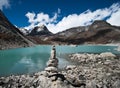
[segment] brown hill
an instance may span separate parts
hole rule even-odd
[[[91,25],[87,26],[83,26],[71,28],[59,33],[58,33],[54,36],[49,39],[50,40],[54,42],[56,42],[60,44],[100,44],[113,43],[120,42],[120,27],[110,25],[110,24],[104,21],[99,20],[94,22]]]
[[[18,29],[9,22],[9,21],[2,12],[0,9],[0,49],[6,49],[20,47],[24,47],[32,45],[33,43],[26,38],[25,37],[22,33],[23,32],[18,31],[20,30]]]

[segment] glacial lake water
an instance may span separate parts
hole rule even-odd
[[[0,50],[0,76],[6,76],[14,74],[14,75],[21,74],[28,74],[36,72],[43,70],[46,66],[46,62],[47,62],[50,56],[51,48],[51,46],[49,45],[39,45],[39,46],[24,48],[20,48],[5,50]],[[62,57],[66,54],[77,53],[98,53],[107,52],[111,52],[115,54],[120,54],[116,49],[117,49],[117,46],[111,46],[95,45],[80,45],[76,47],[74,46],[56,46],[57,56],[57,57],[59,60],[59,68],[64,68],[66,65],[71,64],[65,57]]]

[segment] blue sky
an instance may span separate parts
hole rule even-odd
[[[90,24],[95,20],[105,20],[113,25],[115,25],[120,26],[120,22],[116,20],[120,19],[120,1],[118,0],[0,0],[0,8],[11,22],[15,25],[19,27],[23,27],[28,29],[32,29],[33,27],[42,25],[43,24],[47,26],[49,30],[55,33],[72,27],[89,25]]]

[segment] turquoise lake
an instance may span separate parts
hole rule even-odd
[[[20,48],[5,50],[0,50],[0,76],[6,76],[14,74],[14,75],[21,74],[29,74],[43,70],[46,66],[46,62],[47,62],[50,56],[51,46],[49,45],[39,45],[39,46],[24,48]],[[66,65],[71,64],[65,57],[62,57],[66,54],[77,53],[98,53],[107,52],[111,52],[115,54],[120,54],[116,49],[117,49],[117,46],[111,46],[95,45],[80,45],[76,47],[72,46],[56,46],[57,56],[57,57],[59,60],[59,68],[64,68]]]

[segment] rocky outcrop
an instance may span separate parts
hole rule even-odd
[[[96,67],[91,66],[91,65],[86,64],[83,66],[76,66],[72,68],[72,67],[68,69],[67,68],[65,73],[65,71],[63,71],[63,75],[64,73],[67,79],[68,80],[73,83],[79,85],[77,84],[84,86],[86,87],[84,88],[119,88],[118,85],[119,87],[120,83],[118,83],[120,80],[119,76],[119,72],[114,72],[115,70],[114,71],[109,69],[111,68],[108,66],[103,66],[99,67],[97,64]],[[87,65],[89,66],[84,66]],[[116,84],[117,83],[119,84]],[[115,87],[116,86],[118,87]]]
[[[88,53],[82,54],[74,54],[70,55],[70,59],[74,61],[77,61],[81,63],[84,62],[89,63],[87,62],[94,61],[94,62],[98,61],[98,59],[102,61],[103,62],[107,60],[105,59],[115,59],[116,57],[116,55],[115,55],[110,52],[103,52],[105,53],[97,54],[86,54]]]
[[[93,64],[98,62],[99,60],[99,63],[105,63],[110,60],[114,60],[116,57],[116,55],[115,55],[110,52],[103,52],[105,53],[97,54],[86,54],[88,53],[82,54],[74,54],[70,55],[70,59],[73,61],[77,61],[79,63],[84,63],[82,64],[87,63],[91,63],[89,62],[93,63]]]
[[[70,75],[68,74],[72,75],[70,76],[71,78],[74,74],[78,76],[79,76],[79,75],[85,78],[84,80],[86,81],[85,84],[86,82],[86,87],[89,88],[119,88],[118,86],[120,85],[119,80],[120,82],[120,58],[117,57],[113,54],[109,52],[110,53],[106,52],[108,53],[94,54],[74,54],[70,56],[72,61],[76,62],[78,65],[76,66],[72,66],[66,67],[66,72],[64,71],[63,73],[66,75]],[[74,77],[76,77],[75,75]]]

